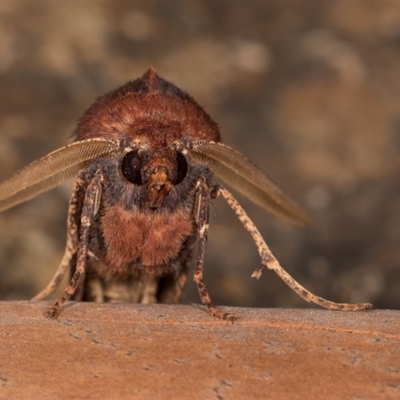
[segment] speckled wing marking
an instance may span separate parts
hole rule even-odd
[[[5,210],[32,198],[59,185],[66,180],[76,176],[78,172],[86,167],[88,162],[98,158],[107,157],[111,157],[117,153],[120,148],[120,144],[118,140],[106,139],[90,139],[88,140],[78,141],[54,151],[40,159],[33,162],[18,172],[0,185],[0,211]]]
[[[270,212],[286,219],[298,225],[304,225],[310,222],[309,218],[304,211],[287,196],[257,167],[241,154],[235,150],[223,144],[214,142],[202,142],[193,142],[187,152],[193,159],[201,163],[208,165],[217,176],[230,186],[247,197],[255,203]]]

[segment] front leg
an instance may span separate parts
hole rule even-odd
[[[64,255],[62,260],[52,279],[44,289],[35,296],[32,300],[42,300],[54,292],[58,287],[64,276],[67,271],[71,271],[73,262],[76,256],[79,240],[78,234],[79,224],[79,220],[82,210],[82,205],[86,189],[88,184],[86,176],[86,171],[81,171],[78,176],[74,184],[71,197],[69,204],[67,224],[67,237]]]
[[[215,189],[208,186],[204,178],[201,178],[197,183],[197,188],[195,206],[195,215],[198,232],[198,237],[196,263],[194,274],[194,280],[196,283],[201,300],[207,307],[211,315],[221,319],[233,321],[237,318],[235,315],[221,311],[214,305],[207,290],[203,279],[205,246],[206,246],[209,224],[209,212],[211,199],[211,195],[215,196],[217,192]]]
[[[60,311],[60,307],[65,303],[67,299],[75,293],[81,279],[85,273],[87,268],[87,259],[90,235],[90,229],[94,222],[94,219],[99,208],[101,193],[101,186],[103,179],[102,173],[99,169],[90,181],[88,185],[85,193],[80,221],[79,239],[77,255],[77,261],[75,271],[71,279],[69,284],[62,295],[57,300],[48,312],[48,317],[55,319]]]

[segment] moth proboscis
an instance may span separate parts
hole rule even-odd
[[[48,312],[49,317],[57,317],[61,307],[68,299],[101,302],[176,303],[180,300],[190,267],[192,251],[197,245],[195,261],[194,278],[202,301],[213,316],[234,321],[235,316],[220,310],[212,302],[203,280],[203,263],[208,231],[210,203],[213,199],[222,195],[254,240],[261,259],[261,265],[251,276],[259,278],[264,267],[275,271],[287,285],[305,300],[333,310],[365,310],[372,306],[367,303],[353,304],[337,303],[318,297],[296,282],[281,266],[271,252],[257,228],[230,192],[216,180],[221,180],[265,209],[296,224],[303,225],[309,221],[307,215],[291,200],[259,169],[238,152],[221,143],[218,127],[194,99],[171,83],[160,78],[151,67],[143,76],[101,97],[87,110],[79,121],[75,133],[76,141],[49,154],[25,167],[0,185],[0,212],[10,208],[57,186],[69,178],[76,177],[70,200],[67,225],[67,241],[63,259],[50,283],[33,299],[42,299],[53,293],[68,270],[71,274],[70,283]]]

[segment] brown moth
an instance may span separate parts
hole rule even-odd
[[[51,282],[34,299],[42,299],[54,292],[67,270],[71,272],[70,283],[48,312],[49,317],[57,317],[61,307],[68,299],[103,302],[176,303],[180,300],[190,266],[192,252],[196,246],[194,277],[201,299],[212,315],[222,319],[234,320],[236,316],[221,311],[213,304],[203,281],[203,264],[211,200],[222,195],[254,240],[261,259],[261,265],[251,276],[259,278],[264,267],[274,270],[295,292],[307,301],[332,310],[365,310],[372,306],[367,303],[355,304],[335,303],[314,295],[299,284],[282,268],[271,252],[254,224],[229,191],[216,181],[220,179],[265,209],[294,223],[302,225],[308,222],[308,216],[293,202],[261,171],[238,152],[220,143],[220,134],[216,124],[192,97],[158,75],[151,67],[143,76],[99,98],[85,113],[77,125],[75,142],[53,152],[29,165],[0,185],[0,211],[8,209],[58,185],[69,178],[76,177],[69,205],[67,239],[64,257]]]

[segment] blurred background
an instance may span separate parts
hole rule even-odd
[[[164,77],[190,93],[219,124],[224,142],[240,151],[263,169],[288,194],[306,209],[314,222],[301,230],[273,217],[241,197],[237,197],[254,221],[283,267],[308,289],[331,300],[346,302],[371,302],[378,308],[400,308],[400,181],[399,177],[400,129],[400,4],[385,2],[164,2],[59,2],[1,2],[0,10],[0,180],[5,179],[22,166],[69,142],[77,119],[97,97],[142,74],[151,65]],[[0,214],[0,300],[28,299],[45,286],[60,262],[64,248],[67,208],[72,182],[68,183],[27,203]],[[273,272],[265,271],[259,282],[249,277],[260,261],[250,236],[220,198],[213,207],[204,278],[216,304],[264,307],[308,307]],[[200,302],[195,285],[189,279],[184,302]]]

